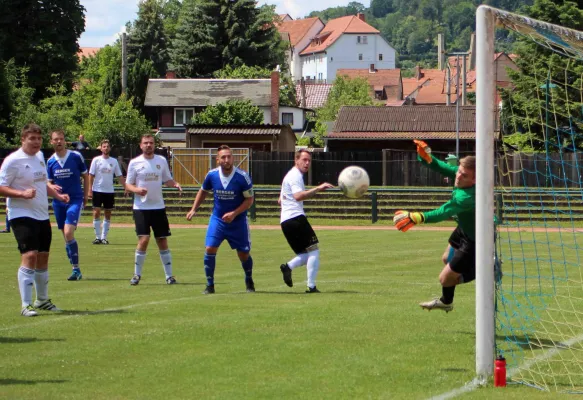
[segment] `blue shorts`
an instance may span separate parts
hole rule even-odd
[[[211,215],[207,231],[205,242],[205,247],[219,247],[222,242],[226,239],[232,249],[235,249],[240,252],[248,253],[251,249],[251,245],[250,232],[247,218],[245,217],[227,224],[218,217]]]
[[[64,229],[64,225],[67,224],[77,226],[80,218],[83,207],[83,200],[73,200],[68,203],[64,203],[59,201],[53,201],[53,208],[59,231],[60,230]]]

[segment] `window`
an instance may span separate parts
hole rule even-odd
[[[358,56],[358,60],[363,60],[363,55],[361,52]]]
[[[333,62],[333,57],[330,57],[330,62]]]
[[[380,60],[378,61],[383,61],[383,54],[379,54],[378,59]]]
[[[293,126],[293,113],[282,113],[282,124],[284,125],[288,125]]]
[[[318,73],[318,78],[319,80],[323,80],[323,73]]]
[[[362,44],[367,44],[367,36],[362,36]]]
[[[360,35],[356,37],[356,41],[358,45],[359,44],[361,43],[361,37]]]
[[[176,126],[180,126],[186,124],[190,124],[191,120],[194,115],[194,108],[175,108],[174,111],[174,125]]]

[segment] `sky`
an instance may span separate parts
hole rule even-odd
[[[81,47],[102,47],[108,44],[112,44],[118,37],[119,33],[124,32],[126,22],[133,21],[136,17],[138,0],[81,0],[81,4],[86,8],[86,24],[85,31],[80,38],[79,43]],[[353,0],[320,0],[315,8],[313,0],[269,0],[265,3],[275,5],[277,14],[290,14],[294,19],[303,17],[307,15],[312,11],[325,9],[329,7],[344,6]],[[360,1],[364,6],[368,6],[370,2],[369,0]]]

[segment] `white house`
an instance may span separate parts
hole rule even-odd
[[[379,31],[365,22],[363,13],[356,16],[348,16],[330,20],[322,30],[313,38],[308,46],[300,52],[301,66],[301,76],[308,80],[325,81],[329,83],[333,82],[339,69],[395,69],[395,51],[381,36]]]
[[[313,17],[298,20],[284,19],[277,24],[278,30],[284,39],[290,41],[290,49],[287,58],[289,65],[291,74],[294,81],[299,81],[302,77],[302,66],[300,57],[300,53],[310,44],[312,40],[325,26],[323,22],[317,17]]]

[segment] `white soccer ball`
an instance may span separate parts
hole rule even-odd
[[[370,180],[367,172],[363,168],[356,166],[350,166],[341,171],[338,180],[338,186],[345,196],[349,198],[359,198],[363,196],[369,188]]]

